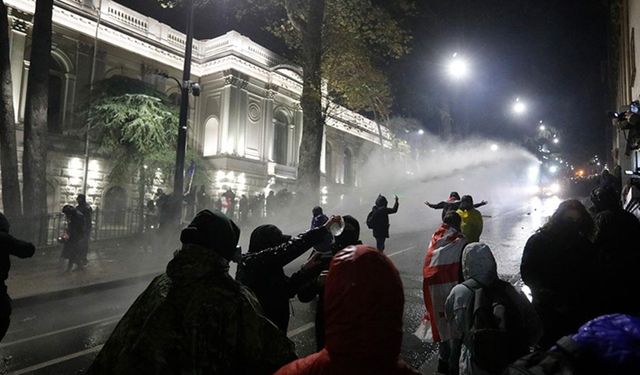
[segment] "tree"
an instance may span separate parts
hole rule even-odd
[[[9,44],[9,29],[7,8],[3,1],[0,1],[0,160],[2,183],[2,202],[5,215],[10,219],[17,219],[21,217],[22,213],[22,209],[21,196],[18,173],[18,164],[13,102],[12,87],[12,81],[10,65]]]
[[[26,103],[24,127],[23,178],[24,212],[27,217],[39,217],[46,214],[46,176],[47,154],[47,123],[49,84],[49,72],[51,56],[51,44],[52,22],[53,0],[36,0],[36,7],[34,18]]]
[[[150,173],[146,170],[155,171],[156,166],[152,161],[157,160],[160,154],[166,154],[168,150],[175,150],[177,125],[178,119],[175,109],[169,106],[159,98],[145,94],[124,94],[113,96],[106,96],[99,99],[90,107],[88,120],[92,128],[98,131],[98,143],[100,147],[100,152],[109,154],[113,167],[109,175],[109,179],[115,181],[125,181],[128,177],[137,172],[138,176],[139,198],[139,208],[142,212],[146,187],[153,183],[155,172]]]
[[[303,67],[303,90],[300,102],[304,115],[300,157],[298,169],[298,183],[302,191],[317,197],[320,179],[320,158],[323,129],[327,112],[322,110],[322,78],[327,83],[329,99],[343,104],[353,110],[373,112],[376,118],[388,116],[392,100],[387,80],[380,68],[388,59],[396,59],[408,53],[411,36],[402,27],[398,19],[405,17],[413,10],[413,2],[409,0],[393,2],[393,12],[369,0],[245,0],[254,10],[263,11],[268,8],[283,9],[285,16],[269,20],[268,30],[283,40],[297,54],[293,57]]]

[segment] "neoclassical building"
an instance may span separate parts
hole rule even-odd
[[[226,188],[231,188],[239,194],[250,194],[292,185],[296,178],[302,132],[302,113],[299,104],[302,89],[300,70],[276,54],[233,30],[221,36],[207,40],[194,40],[192,80],[200,83],[202,91],[200,96],[191,100],[188,146],[199,153],[207,160],[212,182],[208,189],[214,195]],[[98,11],[98,0],[56,0],[53,15],[54,22],[49,109],[48,205],[50,211],[56,211],[82,190],[84,175],[84,123],[82,114],[90,88],[94,51],[97,45],[94,82],[116,75],[123,75],[145,81],[177,100],[180,90],[175,82],[161,77],[156,72],[165,72],[174,77],[181,77],[185,35],[168,26],[110,0],[102,0]],[[387,129],[358,114],[338,106],[332,106],[327,122],[321,170],[326,191],[340,191],[359,184],[358,168],[371,150],[380,146],[380,130],[385,147],[391,147],[391,135]],[[21,147],[31,40],[32,15],[35,7],[35,0],[4,0],[9,9],[11,30],[10,37],[14,105],[19,132],[18,142]],[[134,188],[136,177],[132,177],[129,186],[113,185],[106,177],[109,170],[108,161],[90,154],[88,181],[89,200],[96,206],[108,206],[112,208],[134,204],[137,195]]]

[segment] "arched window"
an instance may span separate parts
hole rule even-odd
[[[332,153],[332,149],[331,145],[327,141],[325,148],[325,175],[327,183],[334,183],[335,181],[334,177],[333,176]]]
[[[344,184],[347,185],[353,185],[354,183],[353,166],[353,159],[351,151],[347,148],[345,148],[344,153]]]
[[[274,116],[274,133],[273,156],[273,161],[278,164],[285,165],[287,164],[289,121],[288,116],[282,110],[276,112]]]
[[[60,207],[57,197],[55,185],[51,182],[47,180],[46,187],[46,193],[47,213],[59,213],[62,207]]]
[[[217,154],[218,150],[219,130],[219,123],[217,118],[213,117],[206,121],[204,132],[203,156],[209,156]]]
[[[49,73],[49,86],[47,123],[48,131],[52,133],[62,133],[62,120],[64,111],[65,97],[65,84],[64,86],[66,70],[60,61],[52,54],[50,61],[51,63]]]
[[[103,200],[102,220],[105,225],[124,225],[125,221],[127,205],[127,195],[125,189],[119,186],[115,186],[108,189],[105,194]]]

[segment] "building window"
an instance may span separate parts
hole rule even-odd
[[[354,185],[353,166],[353,159],[351,151],[347,148],[345,148],[344,155],[344,184],[347,185]]]
[[[327,141],[325,148],[325,175],[327,183],[334,183],[335,181],[333,175],[332,154],[332,149],[331,145]]]
[[[203,156],[209,156],[217,154],[218,150],[219,132],[219,123],[217,118],[213,117],[206,121],[204,132]]]
[[[273,156],[273,161],[278,164],[287,165],[289,123],[289,119],[283,111],[277,111],[274,116],[274,133]]]
[[[64,112],[65,87],[64,86],[66,70],[53,55],[51,58],[51,65],[49,73],[49,89],[48,102],[47,125],[49,132],[58,134],[62,132],[62,115]]]
[[[102,218],[104,225],[124,225],[125,221],[127,206],[127,195],[125,189],[119,186],[114,186],[107,190],[104,196],[103,203]]]

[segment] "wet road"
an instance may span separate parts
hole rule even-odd
[[[0,345],[0,374],[76,374],[87,368],[123,314],[149,282],[140,283],[23,307],[14,308],[11,326],[7,335]],[[426,225],[424,232],[394,233],[392,225],[392,237],[387,243],[386,254],[391,257],[400,272],[404,284],[406,305],[404,323],[405,332],[402,355],[410,364],[426,373],[432,373],[434,349],[431,344],[421,342],[412,334],[416,329],[424,312],[422,296],[422,266],[427,243],[441,214],[433,211],[433,223]],[[481,210],[485,216],[484,232],[482,238],[493,250],[497,260],[500,276],[517,281],[519,264],[523,247],[527,239],[560,202],[553,198],[543,201],[535,199],[520,207],[494,208],[488,206]],[[302,304],[292,299],[292,316],[288,335],[295,343],[299,356],[315,352],[313,304]],[[375,243],[363,224],[363,242]],[[304,256],[287,267],[288,274],[299,267]]]

